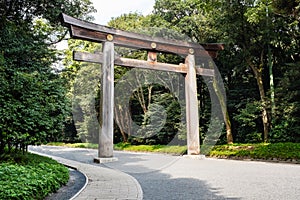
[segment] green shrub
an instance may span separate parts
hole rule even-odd
[[[263,143],[258,143],[260,144],[244,144],[222,145],[218,145],[216,146],[210,151],[209,156],[220,157],[234,158],[235,157],[245,158],[262,159],[273,159],[275,158],[279,160],[289,160],[294,159],[299,161],[300,159],[300,143],[271,143],[267,144]]]
[[[67,183],[69,178],[69,172],[67,168],[54,160],[49,158],[33,154],[27,153],[24,155],[17,153],[18,154],[7,156],[1,156],[0,169],[0,199],[20,199],[24,200],[39,199],[43,199],[49,194],[56,191],[63,185]]]

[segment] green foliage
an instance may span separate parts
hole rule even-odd
[[[222,145],[218,145],[213,148],[209,154],[209,156],[225,158],[246,158],[270,160],[295,161],[300,162],[300,143],[274,143],[265,144],[267,143],[251,144],[249,143],[247,144]]]
[[[216,24],[221,32],[220,38],[226,43],[226,47],[219,60],[222,63],[220,69],[223,74],[227,85],[229,97],[229,109],[233,118],[232,124],[234,128],[235,141],[242,142],[256,142],[261,140],[261,134],[263,131],[263,124],[261,118],[261,108],[266,108],[268,115],[273,120],[268,122],[270,131],[269,138],[272,141],[297,141],[298,136],[291,134],[288,127],[291,125],[295,128],[295,123],[290,123],[283,113],[293,106],[298,104],[296,99],[290,100],[288,105],[286,100],[281,101],[283,97],[289,96],[287,88],[282,91],[280,85],[284,82],[286,87],[291,87],[294,83],[293,79],[298,77],[295,68],[285,67],[287,62],[290,65],[298,66],[299,58],[298,54],[299,50],[299,30],[299,22],[295,21],[292,17],[279,15],[271,2],[262,0],[258,1],[234,1],[223,3],[221,9],[222,9],[221,18],[216,17]],[[269,81],[271,73],[269,70],[270,62],[273,67],[275,89],[275,101],[276,109],[275,113],[271,113],[271,106],[268,95],[272,95]],[[284,73],[293,73],[294,78],[290,80],[284,78]],[[261,73],[262,79],[257,82],[257,72]],[[263,85],[258,91],[257,89],[256,82]],[[222,70],[222,67],[228,68],[231,72]],[[273,3],[280,1],[272,1]],[[299,120],[294,118],[296,122]],[[261,95],[265,92],[266,95]],[[229,48],[229,51],[225,50]]]
[[[47,143],[47,145],[54,146],[62,146],[74,148],[89,148],[96,149],[98,148],[98,144],[90,143],[71,143],[55,142],[49,142],[51,143]]]
[[[140,152],[148,152],[163,153],[167,153],[176,155],[180,155],[184,154],[187,150],[186,146],[162,145],[132,145],[129,143],[119,143],[114,145],[114,149],[117,150],[133,151]]]
[[[214,1],[213,3],[209,3],[209,1],[195,0],[179,1],[181,0],[156,0],[154,8],[154,13],[164,20],[169,23],[168,28],[176,29],[177,31],[182,33],[188,36],[194,41],[202,43],[203,42],[214,42],[214,34],[216,34],[216,31],[211,25],[215,12],[214,7],[216,8],[220,6],[218,1]]]
[[[24,155],[19,152],[11,155],[6,154],[4,155],[0,155],[0,199],[43,199],[49,194],[56,191],[63,185],[67,183],[69,178],[69,170],[64,166],[49,158],[33,154],[27,153]]]
[[[300,2],[299,0],[273,0],[272,3],[272,4],[278,13],[286,15],[291,15],[295,17],[299,16]]]
[[[100,69],[99,65],[87,64],[85,65],[83,64],[81,69],[77,74],[76,78],[73,83],[72,94],[71,93],[72,99],[72,109],[73,117],[77,131],[78,135],[77,135],[80,140],[86,142],[92,142],[96,143],[98,140],[98,136],[100,125],[99,127],[99,122],[97,118],[98,114],[96,105],[99,105],[99,89],[100,73]]]
[[[277,94],[276,99],[277,97],[277,107],[276,112],[273,119],[273,127],[270,133],[271,142],[300,142],[300,120],[299,116],[300,108],[300,90],[299,92],[300,82],[299,63],[295,63],[285,67],[285,73],[280,81],[276,90]]]
[[[129,143],[119,142],[121,143],[114,144],[114,150],[134,151],[139,152],[148,152],[163,153],[167,153],[176,155],[180,155],[184,154],[187,150],[187,146],[173,145],[159,145],[161,144],[155,145],[133,145]],[[89,148],[96,149],[98,148],[98,144],[88,143],[72,143],[74,144],[67,143],[69,144],[58,142],[53,142],[46,145],[61,146],[62,146],[74,148]]]
[[[141,120],[141,127],[133,137],[129,137],[129,141],[133,144],[167,144],[172,141],[175,136],[176,143],[184,143],[186,136],[186,130],[183,126],[182,121],[182,111],[177,99],[170,93],[161,89],[158,87],[156,91],[152,91],[153,94],[151,103],[149,106],[147,112],[143,116]],[[146,91],[146,95],[144,96],[148,96]]]
[[[58,60],[59,53],[55,50],[53,45],[61,40],[66,34],[65,29],[60,26],[59,13],[64,12],[78,17],[82,17],[93,10],[90,0],[61,1],[63,0],[47,1],[29,1],[4,1],[0,6],[0,76],[0,146],[0,154],[4,151],[6,145],[10,150],[12,146],[19,147],[25,151],[27,145],[32,144],[39,144],[53,140],[58,140],[61,136],[64,122],[69,110],[68,105],[69,103],[66,94],[65,80],[58,74],[54,64]]]
[[[66,112],[67,112],[64,85],[63,81],[58,75],[51,72],[50,64],[54,59],[54,55],[52,50],[47,50],[45,45],[40,41],[36,41],[34,36],[27,32],[19,33],[14,24],[6,25],[0,34],[1,38],[7,38],[1,41],[1,47],[6,47],[3,50],[5,61],[2,66],[0,74],[2,83],[0,96],[1,100],[0,134],[2,134],[1,141],[2,148],[5,144],[17,146],[20,144],[23,147],[30,144],[39,144],[57,137],[57,134],[60,133]],[[11,35],[5,35],[8,31]],[[36,46],[30,43],[31,40]]]
[[[101,75],[100,65],[74,61],[73,58],[73,51],[82,51],[89,52],[93,53],[101,50],[102,46],[101,44],[95,43],[90,42],[81,40],[69,39],[68,42],[68,49],[64,50],[64,57],[63,61],[64,69],[61,75],[64,77],[67,83],[68,97],[71,101],[70,105],[72,112],[69,117],[73,120],[69,125],[74,128],[70,134],[73,135],[71,142],[79,141],[90,142],[98,142],[99,124],[96,114],[98,114],[99,106],[100,85]],[[59,141],[63,141],[67,138],[62,138],[64,139]]]
[[[249,143],[250,142],[262,142],[262,133],[258,133],[255,131],[259,130],[260,121],[259,116],[261,110],[259,102],[258,102],[253,103],[251,102],[246,104],[246,107],[239,110],[239,114],[235,114],[234,118],[238,123],[239,127],[239,131],[237,135],[236,136],[238,141],[243,142]]]

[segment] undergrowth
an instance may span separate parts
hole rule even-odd
[[[213,157],[232,158],[242,158],[263,159],[267,160],[272,159],[276,159],[285,161],[288,160],[300,160],[300,143],[260,143],[258,144],[244,144],[222,145],[218,145],[213,148],[208,155]]]
[[[14,154],[7,154],[7,153],[0,155],[0,199],[15,199],[30,200],[35,199],[42,200],[51,193],[55,192],[57,190],[63,185],[67,183],[69,178],[69,171],[66,167],[61,164],[50,158],[37,155],[36,154],[15,152]]]

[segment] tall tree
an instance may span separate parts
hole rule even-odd
[[[57,139],[61,133],[63,125],[68,109],[67,105],[68,101],[65,97],[65,91],[64,82],[55,69],[53,63],[58,60],[58,53],[54,48],[53,44],[61,40],[67,31],[60,26],[59,14],[63,12],[80,17],[82,17],[93,10],[90,0],[76,1],[64,1],[60,0],[52,1],[29,1],[5,0],[0,2],[0,64],[1,90],[0,100],[1,104],[0,121],[0,152],[3,152],[5,146],[11,147],[14,146],[24,149],[30,144],[39,144],[51,140]]]
[[[274,92],[272,80],[273,78],[273,67],[274,65],[275,88],[282,75],[282,67],[289,57],[298,58],[295,45],[299,42],[297,39],[299,35],[296,30],[299,28],[299,22],[284,17],[276,12],[271,1],[265,0],[260,0],[254,1],[250,0],[248,1],[226,1],[221,5],[222,14],[217,23],[218,28],[222,34],[221,38],[226,39],[226,42],[233,47],[231,52],[240,62],[240,66],[244,74],[248,73],[248,69],[250,68],[255,78],[258,90],[259,99],[255,99],[257,95],[247,97],[253,101],[260,100],[259,108],[261,109],[261,115],[263,131],[263,140],[268,141],[271,128],[271,118],[270,107],[274,112],[274,105],[270,104],[269,98],[274,102]],[[236,66],[232,72],[239,72]],[[271,94],[271,99],[266,95]],[[249,78],[248,82],[253,82]]]

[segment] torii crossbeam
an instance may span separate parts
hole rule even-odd
[[[186,118],[187,122],[187,143],[189,155],[200,155],[200,149],[198,110],[196,74],[207,76],[214,76],[214,70],[210,69],[195,67],[195,56],[206,58],[216,58],[217,52],[225,48],[222,44],[199,44],[176,40],[172,40],[156,37],[152,37],[135,33],[119,30],[96,24],[80,20],[64,14],[62,14],[62,22],[64,26],[68,27],[72,38],[86,40],[94,42],[103,43],[103,52],[95,54],[79,52],[74,52],[73,60],[97,63],[102,63],[102,93],[101,97],[102,101],[102,124],[99,136],[99,148],[98,154],[99,158],[113,158],[113,118],[114,96],[114,65],[156,70],[176,72],[186,74],[185,79]],[[132,59],[118,57],[114,57],[114,45],[137,49],[142,49],[148,51],[148,61]],[[156,52],[171,53],[187,57],[184,64],[177,65],[157,62],[156,57]]]

